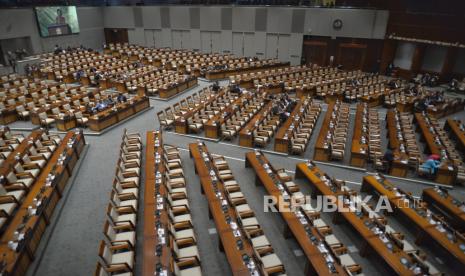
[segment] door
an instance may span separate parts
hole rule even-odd
[[[158,48],[162,48],[162,31],[157,29],[158,30],[153,30],[154,47]]]
[[[182,31],[178,30],[172,30],[172,45],[173,49],[182,49]]]
[[[267,34],[266,39],[266,58],[278,58],[278,35],[276,34]]]
[[[307,65],[311,64],[316,64],[320,66],[326,66],[326,60],[327,50],[328,46],[326,42],[318,41],[305,41],[304,44],[304,52],[305,60]]]
[[[210,32],[200,32],[201,38],[201,51],[204,53],[211,53],[212,51],[211,39],[211,35]]]
[[[237,57],[241,57],[244,55],[243,42],[243,33],[239,33],[233,32],[232,35],[232,53]]]
[[[183,30],[181,33],[181,49],[191,49],[191,38],[190,31],[186,30]]]
[[[362,70],[365,61],[366,51],[366,44],[343,44],[345,43],[339,45],[339,47],[337,63],[342,65],[344,70]]]
[[[256,54],[254,39],[254,33],[244,33],[243,40],[243,55],[248,57],[252,57],[257,55]]]
[[[144,30],[145,44],[146,47],[155,47],[155,41],[154,30],[146,30],[148,29]]]
[[[107,44],[112,43],[128,43],[129,41],[128,37],[128,33],[127,29],[106,28],[105,28],[104,31],[105,36],[105,40]]]
[[[161,46],[161,30],[156,30],[146,29],[145,31],[144,29],[145,42],[145,46],[147,47],[151,47],[160,48]]]
[[[222,53],[221,40],[221,33],[219,32],[211,32],[211,37],[212,53]]]
[[[286,35],[280,34],[278,37],[278,59],[281,61],[286,62],[290,61],[289,55],[289,51],[290,35]]]

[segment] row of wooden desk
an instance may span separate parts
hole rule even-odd
[[[219,179],[216,175],[214,166],[212,162],[211,158],[205,145],[201,143],[191,143],[189,146],[190,155],[194,160],[195,170],[200,179],[201,188],[205,196],[208,203],[210,217],[213,218],[219,238],[220,250],[223,250],[230,265],[232,275],[242,276],[245,275],[253,275],[245,262],[245,258],[253,261],[255,253],[252,246],[243,234],[238,236],[233,229],[231,223],[238,223],[238,219],[234,210],[229,203],[223,204],[226,199],[224,184]],[[221,199],[217,196],[221,193]]]
[[[197,113],[209,106],[214,102],[221,97],[225,96],[227,94],[224,88],[219,93],[214,95],[210,95],[206,100],[182,114],[179,114],[179,118],[176,119],[174,123],[176,133],[185,134],[187,134],[189,129],[188,123],[188,119],[192,117]]]
[[[204,126],[205,136],[209,138],[217,139],[221,137],[221,126],[226,123],[226,121],[234,115],[236,111],[241,110],[246,103],[253,98],[254,95],[252,93],[248,93],[239,97],[221,112],[213,116]]]
[[[320,131],[315,144],[314,156],[313,159],[317,161],[328,161],[330,160],[331,152],[329,147],[325,146],[325,142],[327,134],[328,130],[329,132],[330,123],[332,119],[332,114],[336,104],[336,102],[333,102],[328,105],[324,120],[322,125],[321,126]]]
[[[399,131],[403,131],[397,129],[396,114],[395,110],[389,110],[386,115],[386,126],[388,130],[388,145],[392,150],[394,157],[389,173],[391,175],[401,177],[406,177],[409,169],[408,160],[409,160],[409,156],[407,152],[402,152],[398,149],[400,149],[401,142],[398,137]]]
[[[383,217],[374,214],[374,211],[355,204],[361,204],[360,200],[356,203],[357,196],[355,192],[346,187],[344,183],[337,183],[328,175],[312,163],[297,163],[295,174],[296,179],[305,179],[311,186],[313,196],[320,195],[333,198],[338,208],[334,213],[334,221],[338,222],[342,220],[350,225],[363,239],[361,254],[366,257],[372,252],[376,254],[387,266],[393,272],[398,275],[420,275],[411,270],[411,266],[419,262],[413,255],[404,251],[402,246],[399,246],[397,236],[387,231],[386,221]],[[383,234],[372,232],[376,229],[380,230],[385,229]],[[391,249],[387,248],[390,243]],[[437,274],[425,274],[424,275],[435,275]],[[383,241],[383,238],[390,242]]]
[[[205,78],[209,80],[215,80],[228,78],[230,76],[238,75],[238,74],[262,71],[267,70],[287,67],[291,64],[288,62],[276,62],[278,63],[269,64],[265,64],[258,67],[248,67],[231,69],[221,70],[208,70],[205,74]]]
[[[375,194],[387,198],[394,210],[394,212],[413,225],[410,230],[415,233],[417,244],[428,243],[433,246],[437,246],[441,249],[441,253],[447,256],[447,261],[455,269],[465,271],[465,237],[458,231],[452,228],[444,221],[439,217],[430,212],[428,208],[419,200],[414,199],[411,195],[397,188],[389,181],[383,177],[375,176],[365,176],[363,180],[361,191]]]
[[[363,130],[364,104],[358,104],[356,111],[355,120],[354,131],[352,139],[350,165],[358,167],[365,167],[368,159],[368,150],[369,152],[368,143],[368,137],[366,137],[366,142],[362,143]]]
[[[453,197],[447,190],[442,188],[437,187],[433,188],[424,189],[422,193],[422,200],[426,202],[430,206],[440,212],[451,226],[463,233],[465,232],[465,203],[458,200]]]
[[[89,117],[88,125],[91,130],[96,131],[100,131],[117,123],[129,117],[150,107],[150,103],[148,97],[141,97],[137,96],[127,101],[129,102],[121,103],[116,105],[116,110],[113,108],[109,108]]]
[[[308,100],[304,103],[303,99],[298,101],[288,118],[286,120],[281,126],[276,133],[275,138],[274,150],[278,152],[288,153],[294,128],[297,128],[305,109],[307,108]],[[292,129],[289,128],[293,125]]]
[[[30,147],[32,147],[36,141],[41,139],[41,135],[43,134],[43,130],[34,130],[31,134],[20,143],[13,152],[9,154],[5,160],[0,168],[0,175],[1,175],[6,177],[10,172],[14,170],[14,166],[22,159],[24,155],[29,153],[28,151]]]
[[[73,172],[75,166],[85,145],[84,135],[80,132],[68,132],[62,140],[61,144],[57,148],[29,191],[17,212],[0,239],[0,253],[3,257],[0,261],[4,266],[0,265],[2,275],[25,275],[28,267],[33,260],[43,234],[47,226],[50,222],[51,217],[56,206],[62,196],[66,185]],[[16,238],[15,232],[19,232],[22,239],[19,243],[15,242]],[[35,213],[31,214],[27,207],[32,207]],[[10,246],[15,246],[16,250],[11,249]],[[38,203],[33,203],[37,200]]]
[[[254,135],[253,133],[263,121],[271,111],[273,107],[273,101],[268,101],[254,117],[240,130],[239,135],[239,145],[242,146],[249,147],[253,147],[254,141]]]
[[[158,266],[160,270],[167,271],[170,275],[174,275],[171,265],[172,255],[172,251],[167,240],[161,244],[158,238],[157,228],[157,224],[167,232],[169,228],[169,218],[167,210],[167,204],[163,202],[163,210],[158,209],[157,194],[166,199],[168,192],[164,184],[155,182],[157,173],[164,175],[166,169],[164,159],[164,152],[161,132],[157,132],[147,131],[146,150],[145,177],[144,208],[143,219],[144,219],[143,236],[142,271],[143,276],[156,275]],[[161,247],[160,255],[157,255],[157,247]],[[161,157],[157,162],[155,157],[157,153]],[[167,180],[162,176],[162,182]],[[168,240],[168,234],[164,238]]]
[[[465,120],[462,120],[462,122],[452,119],[447,119],[445,124],[444,129],[449,132],[450,137],[454,140],[455,140],[457,149],[463,153],[465,152],[465,127],[464,122]]]
[[[292,236],[296,239],[303,251],[307,261],[305,271],[305,275],[353,275],[337,261],[337,257],[332,256],[333,261],[329,265],[327,256],[321,252],[318,244],[324,240],[320,233],[313,227],[308,224],[304,225],[299,217],[295,213],[288,210],[280,210],[278,204],[278,210],[286,224],[284,230],[285,236]],[[253,167],[256,177],[255,184],[261,184],[265,189],[269,195],[274,197],[277,201],[284,196],[275,181],[283,185],[285,184],[278,177],[276,172],[264,155],[258,152],[248,152],[246,155],[246,167]],[[270,171],[264,168],[264,164],[268,164]],[[273,179],[271,173],[275,175]],[[333,254],[328,252],[329,256]]]
[[[421,134],[421,139],[426,142],[426,149],[427,153],[436,155],[441,156],[441,152],[442,148],[437,145],[435,141],[435,138],[431,132],[429,127],[426,121],[424,116],[420,113],[415,113],[414,120],[417,125],[417,129]],[[451,160],[446,160],[439,168],[436,175],[435,182],[447,185],[454,185],[457,178],[458,171]]]

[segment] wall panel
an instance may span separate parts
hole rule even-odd
[[[412,64],[412,60],[415,50],[415,44],[407,42],[399,42],[398,45],[395,56],[394,61],[394,66],[401,68],[401,69],[410,70]]]
[[[447,48],[434,45],[428,45],[425,50],[425,52],[422,64],[422,70],[434,72],[438,73],[441,72],[444,63],[446,58],[447,52]]]

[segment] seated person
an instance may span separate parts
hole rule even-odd
[[[394,155],[392,150],[388,148],[384,155],[382,159],[383,163],[386,163],[386,172],[390,173],[389,172],[391,167],[392,167],[392,163],[394,160]]]
[[[108,96],[103,102],[104,104],[108,106],[112,106],[114,103],[113,99],[112,98],[109,94]]]
[[[101,111],[105,109],[107,106],[104,102],[100,100],[97,104],[95,108],[96,108],[97,111]]]
[[[117,97],[118,104],[119,103],[126,102],[127,100],[126,96],[123,96],[125,95],[120,93]]]
[[[212,86],[212,90],[215,92],[218,92],[220,89],[220,87],[217,80]]]
[[[439,160],[429,159],[428,160],[419,166],[419,171],[420,171],[427,174],[434,175],[436,174],[438,169],[440,166],[440,162]]]

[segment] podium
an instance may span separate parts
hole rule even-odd
[[[64,35],[71,34],[71,29],[69,25],[67,24],[53,24],[48,26],[48,31],[49,35],[53,36],[54,35]]]

